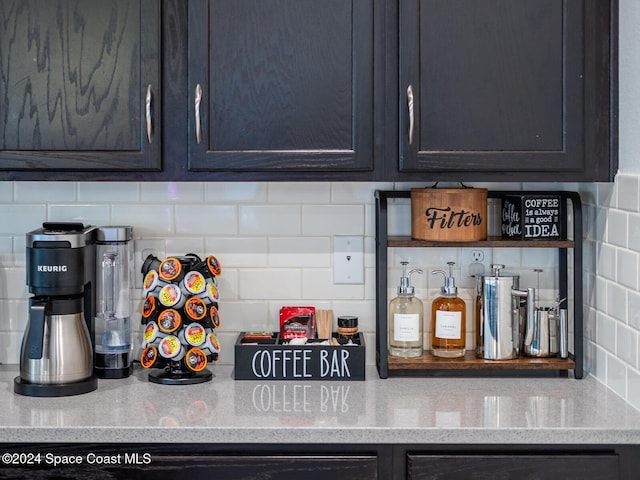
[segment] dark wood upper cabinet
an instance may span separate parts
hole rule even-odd
[[[188,0],[0,0],[0,180],[208,180],[511,181],[611,181],[617,169],[617,0]]]
[[[538,180],[608,180],[610,176],[610,131],[609,38],[610,2],[605,0],[403,0],[399,2],[399,157],[398,168],[401,173],[424,173],[438,179],[461,180],[491,179]]]
[[[188,62],[189,132],[189,171],[281,172],[308,171],[326,172],[373,171],[373,166],[374,4],[373,0],[191,0],[189,4],[189,58]]]
[[[160,92],[161,88],[159,62],[160,36],[160,0],[106,0],[96,1],[46,0],[0,0],[0,106],[0,171],[43,170],[47,171],[156,170],[161,168]]]

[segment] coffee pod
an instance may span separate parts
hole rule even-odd
[[[188,319],[196,321],[202,321],[206,317],[207,311],[207,307],[203,299],[196,297],[190,297],[186,302],[184,306],[184,311]]]
[[[207,278],[206,283],[205,289],[200,295],[199,293],[198,297],[203,299],[206,303],[210,304],[219,301],[219,291],[215,282],[215,279],[211,278]]]
[[[211,322],[211,324],[214,328],[218,328],[220,325],[220,316],[219,311],[216,305],[211,305],[209,308],[209,318]]]
[[[161,304],[166,307],[171,307],[176,309],[180,308],[185,304],[186,298],[182,293],[178,285],[174,284],[168,284],[160,290],[158,295],[158,299]]]
[[[160,263],[158,271],[161,280],[168,282],[179,283],[184,276],[184,270],[181,262],[178,258],[174,257],[168,257]]]
[[[186,273],[180,284],[182,290],[184,294],[190,296],[194,295],[198,295],[204,292],[206,287],[206,280],[203,274],[195,270],[191,270]]]
[[[176,335],[170,335],[165,337],[161,341],[158,349],[161,356],[167,359],[174,360],[179,360],[183,358],[185,353],[185,349]]]
[[[141,355],[140,361],[142,368],[152,368],[156,363],[158,359],[158,351],[156,347],[152,345],[148,345],[143,351]]]
[[[196,347],[200,346],[204,344],[206,340],[206,332],[204,327],[198,323],[191,323],[184,328],[181,334],[183,334],[186,342],[190,345]]]
[[[207,334],[205,345],[212,353],[219,353],[220,351],[220,344],[219,340],[216,335],[212,332],[211,332]]]
[[[182,325],[182,321],[180,313],[174,309],[170,308],[159,313],[158,318],[158,325],[161,331],[167,333],[172,333],[178,330]]]
[[[155,270],[151,270],[144,276],[143,283],[143,290],[145,295],[157,296],[161,288],[167,284],[167,283],[161,280],[157,271]]]
[[[142,307],[142,323],[145,324],[153,318],[156,312],[156,298],[150,295],[146,297]]]
[[[159,328],[155,321],[150,321],[146,326],[143,333],[143,346],[149,345],[159,338]]]
[[[221,275],[222,271],[222,267],[220,263],[216,257],[212,255],[211,255],[206,258],[206,264],[210,272],[216,277]]]
[[[190,370],[194,372],[199,372],[203,370],[207,365],[207,358],[204,352],[199,348],[192,348],[187,351],[184,359],[184,363],[186,367]]]

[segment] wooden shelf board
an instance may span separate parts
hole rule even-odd
[[[572,240],[515,240],[503,239],[500,237],[488,237],[487,240],[466,242],[413,240],[410,236],[389,236],[387,242],[387,247],[466,247],[481,247],[485,248],[489,247],[532,248],[575,248],[575,242]]]
[[[575,361],[571,359],[563,359],[556,357],[541,358],[527,357],[521,357],[516,359],[506,360],[488,360],[476,358],[474,351],[468,351],[464,357],[459,358],[449,359],[435,357],[426,351],[422,356],[413,358],[403,358],[388,356],[388,366],[389,370],[477,370],[490,369],[513,370],[571,370],[575,369]]]

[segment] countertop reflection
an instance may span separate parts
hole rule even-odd
[[[214,380],[200,385],[175,386],[150,383],[145,372],[138,367],[132,377],[122,380],[100,380],[98,391],[73,397],[35,398],[16,395],[13,391],[13,379],[17,374],[17,367],[3,366],[0,370],[0,426],[0,439],[4,442],[87,442],[172,443],[181,442],[230,443],[307,443],[534,444],[640,444],[640,413],[592,377],[583,379],[495,378],[401,378],[379,379],[374,367],[367,368],[367,380],[349,382],[233,381],[231,367],[213,366]]]

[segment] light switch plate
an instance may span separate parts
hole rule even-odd
[[[333,236],[333,264],[334,284],[364,284],[364,240],[363,236]]]

